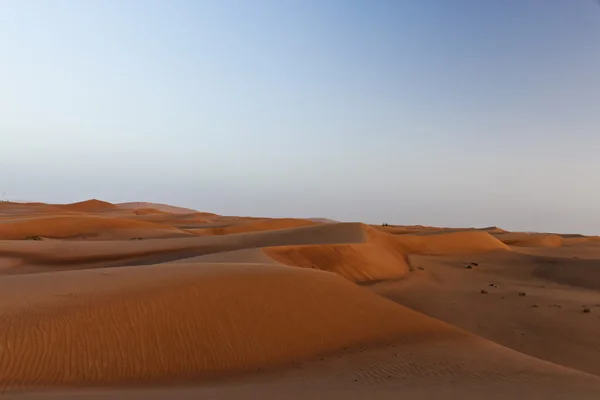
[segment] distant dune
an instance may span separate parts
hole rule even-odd
[[[119,208],[115,205],[104,201],[93,199],[90,200],[74,203],[62,205],[58,205],[63,209],[71,211],[90,212],[105,211],[112,210],[116,210]]]
[[[462,231],[447,233],[443,232],[423,235],[405,235],[395,236],[395,239],[407,253],[414,254],[449,255],[456,254],[481,253],[500,250],[509,250],[508,246],[486,232],[480,231]]]
[[[5,221],[0,221],[0,240],[20,240],[36,236],[52,238],[83,238],[123,239],[138,237],[152,238],[159,237],[182,237],[190,235],[176,228],[142,221],[134,221],[128,219],[78,215],[76,216],[46,216],[33,219],[29,218],[19,219],[15,218]]]
[[[339,221],[334,220],[326,218],[306,218],[307,220],[319,223],[339,223]]]
[[[254,222],[250,221],[246,223],[223,227],[209,228],[198,230],[194,233],[201,235],[223,235],[254,232],[277,230],[316,225],[317,223],[309,220],[286,218],[280,219],[272,219]]]
[[[294,246],[271,247],[263,249],[266,255],[283,264],[291,266],[322,270],[334,272],[355,282],[367,282],[388,279],[397,279],[406,276],[410,270],[405,255],[393,247],[383,243],[369,242],[370,243],[356,244],[314,245]]]
[[[504,243],[508,245],[522,247],[561,247],[563,244],[563,239],[561,236],[552,234],[539,234],[517,233],[503,233],[495,235],[495,236]]]
[[[126,203],[117,203],[115,207],[126,209],[152,209],[168,213],[177,214],[198,213],[198,211],[192,209],[180,207],[157,203],[143,202],[128,202]]]

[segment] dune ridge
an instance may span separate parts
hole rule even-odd
[[[73,203],[61,205],[56,205],[66,210],[75,211],[88,212],[107,211],[118,210],[117,206],[113,204],[108,202],[94,199]]]
[[[405,255],[392,247],[374,243],[358,244],[316,245],[270,247],[263,249],[265,254],[276,261],[289,266],[323,270],[333,272],[355,282],[365,282],[389,279],[397,279],[406,276],[410,269]]]
[[[202,236],[207,235],[222,235],[246,233],[254,232],[278,230],[317,225],[319,223],[308,220],[288,218],[283,218],[279,219],[272,219],[246,223],[242,224],[223,227],[209,228],[197,230],[195,233]]]
[[[438,255],[465,254],[470,253],[482,253],[503,250],[505,251],[510,249],[508,246],[488,233],[483,231],[460,231],[451,233],[441,232],[437,232],[429,234],[403,235],[393,237],[408,254]]]
[[[126,202],[114,204],[117,208],[126,209],[152,209],[157,210],[163,212],[174,214],[187,214],[198,213],[198,211],[193,209],[181,207],[158,203],[144,202]],[[208,215],[216,215],[209,213],[202,213]]]
[[[537,234],[515,233],[503,233],[494,236],[504,243],[511,246],[524,247],[543,247],[547,248],[556,247],[562,247],[564,239],[561,236],[553,234]]]

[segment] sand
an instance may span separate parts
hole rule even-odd
[[[157,203],[145,202],[129,202],[127,203],[118,203],[115,205],[119,208],[124,209],[140,210],[138,209],[152,209],[163,212],[173,214],[191,214],[199,212],[192,209]],[[206,214],[213,215],[215,214],[207,213]]]
[[[153,203],[110,204],[99,199],[65,205],[0,203],[0,380],[5,399],[76,398],[312,399],[317,398],[362,399],[452,399],[559,398],[598,399],[600,387],[600,240],[580,235],[534,234],[506,231],[499,228],[442,228],[419,226],[379,226],[286,218],[275,219],[224,216]]]
[[[562,247],[564,240],[561,236],[553,234],[537,234],[515,233],[501,233],[494,236],[504,243],[508,245],[522,247]]]
[[[170,237],[186,237],[191,235],[176,228],[143,221],[134,221],[122,218],[114,218],[91,215],[61,215],[57,216],[48,216],[33,218],[13,218],[4,221],[0,220],[0,240],[18,240],[30,238],[37,236],[52,238],[72,239],[76,238],[83,239],[128,239],[140,237],[147,238]]]

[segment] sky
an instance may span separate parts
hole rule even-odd
[[[95,198],[113,202],[142,201],[168,203],[226,215],[325,217],[345,221],[466,227],[498,226],[513,230],[600,234],[600,5],[594,0],[152,0],[0,0],[0,195],[2,199],[63,203]]]

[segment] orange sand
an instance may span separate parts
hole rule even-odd
[[[268,265],[223,264],[219,265],[173,264],[164,266],[115,268],[105,272],[85,271],[30,275],[27,279],[12,277],[0,280],[0,289],[4,300],[0,310],[0,323],[4,328],[0,338],[3,354],[0,360],[0,383],[3,387],[19,385],[35,386],[187,381],[301,361],[323,354],[339,351],[347,347],[392,340],[418,343],[439,336],[458,339],[466,335],[442,323],[401,307],[357,287],[334,274],[317,271]],[[32,293],[25,300],[22,293]]]
[[[114,204],[93,200],[65,205],[0,202],[0,386],[12,389],[2,398],[176,398],[227,399],[250,398],[414,399],[597,398],[600,391],[600,280],[597,272],[600,261],[600,240],[580,235],[510,233],[495,227],[476,229],[411,226],[370,226],[359,223],[322,223],[294,218],[277,219],[223,216],[155,203]]]
[[[14,218],[4,221],[0,220],[0,240],[8,240],[23,239],[33,236],[39,236],[52,238],[95,237],[100,237],[125,239],[138,236],[153,237],[168,236],[168,234],[179,236],[189,236],[186,233],[175,228],[142,221],[133,221],[128,219],[114,218],[88,215],[86,216],[47,216],[35,218]]]
[[[563,239],[560,235],[544,234],[534,234],[512,233],[504,233],[504,234],[495,235],[499,240],[508,245],[520,247],[561,247],[563,244]]]

